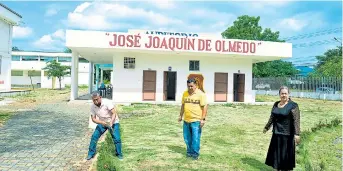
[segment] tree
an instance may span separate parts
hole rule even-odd
[[[34,87],[32,81],[32,76],[34,76],[34,74],[32,74],[36,71],[32,70],[29,70],[28,73],[28,77],[29,75],[31,85],[34,92]]]
[[[72,53],[72,50],[68,48],[65,48],[64,53]]]
[[[316,56],[318,62],[315,68],[314,67],[314,72],[310,74],[310,76],[317,77],[342,77],[342,46],[338,46],[338,47],[334,49],[330,49],[323,54],[325,55]]]
[[[55,60],[47,62],[47,66],[42,69],[48,72],[47,73],[48,78],[55,77],[57,77],[59,81],[59,86],[61,91],[61,81],[63,77],[69,74],[70,74],[70,66],[66,66],[62,65]]]
[[[12,46],[12,51],[20,51],[20,49],[18,47],[14,46],[13,48]]]
[[[260,16],[256,17],[245,15],[238,17],[236,21],[234,21],[233,26],[229,27],[223,32],[221,34],[223,38],[228,39],[236,39],[255,40],[266,41],[281,42],[285,42],[284,40],[280,40],[278,31],[274,32],[269,28],[263,29],[259,24]],[[291,63],[279,60],[272,61],[257,63],[253,64],[253,73],[254,77],[272,77],[291,76],[297,74],[298,72],[294,66]]]

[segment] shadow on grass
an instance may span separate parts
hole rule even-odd
[[[177,153],[179,153],[185,155],[186,153],[186,149],[183,147],[171,145],[166,146],[171,150]]]
[[[273,171],[273,169],[272,168],[257,160],[249,157],[246,157],[241,159],[242,161],[242,163],[247,164],[257,169],[258,170],[269,171]]]

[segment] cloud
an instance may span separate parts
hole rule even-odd
[[[58,30],[51,34],[44,35],[39,39],[34,42],[33,41],[33,46],[40,49],[47,50],[59,50],[63,49],[65,40],[65,31],[61,29]]]
[[[133,3],[99,2],[86,2],[79,5],[73,11],[69,13],[67,18],[64,22],[69,28],[76,29],[99,30],[126,31],[129,29],[142,29],[185,32],[204,33],[215,32],[216,34],[225,30],[232,23],[236,16],[232,14],[224,12],[219,12],[215,10],[211,10],[206,8],[198,8],[193,7],[189,8],[182,7],[178,7],[171,1],[162,1],[158,2],[153,0],[151,1],[147,1],[138,5]],[[151,6],[158,7],[156,8],[151,8]],[[165,10],[173,8],[173,10]],[[188,15],[182,15],[188,13]]]
[[[46,17],[50,17],[55,15],[59,13],[61,11],[67,8],[68,7],[62,4],[57,4],[53,3],[55,4],[50,4],[45,7],[46,9],[44,16]]]
[[[86,2],[76,7],[74,11],[68,14],[67,25],[73,28],[89,29],[102,30],[106,30],[115,28],[118,29],[126,29],[134,23],[141,25],[140,23],[158,27],[169,25],[179,25],[184,23],[181,20],[173,18],[167,17],[167,16],[150,10],[146,10],[142,8],[136,8],[130,7],[126,5],[115,3],[104,3],[94,2],[92,3]]]
[[[176,1],[164,0],[149,0],[151,1],[147,1],[156,7],[160,9],[174,9],[176,8],[176,4],[174,2]]]
[[[28,36],[32,35],[33,31],[33,29],[29,27],[25,27],[15,26],[13,28],[13,38],[16,39],[30,37]]]
[[[303,31],[309,32],[312,31],[322,28],[326,25],[323,15],[321,12],[303,12],[305,13],[300,13],[287,18],[284,18],[279,20],[275,23],[276,29],[277,29],[284,35],[292,35],[301,33]]]
[[[49,17],[57,14],[58,12],[58,10],[56,9],[50,8],[52,9],[47,9],[45,13],[45,16]]]

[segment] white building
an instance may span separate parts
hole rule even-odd
[[[52,88],[52,78],[47,78],[47,72],[43,70],[49,60],[50,61],[55,60],[63,65],[71,66],[71,54],[69,53],[40,52],[32,52],[16,51],[12,51],[12,59],[11,66],[12,64],[11,73],[11,80],[12,87],[20,87],[27,86],[31,85],[31,81],[29,75],[29,71],[32,79],[32,84],[35,85],[40,84],[40,88]],[[89,62],[83,58],[79,58],[78,83],[80,85],[88,85]],[[71,85],[71,80],[70,75],[63,77],[61,84],[63,89],[67,85]],[[55,84],[55,88],[59,88],[59,82],[56,78]]]
[[[13,26],[17,26],[21,20],[22,16],[0,3],[0,91],[10,91],[11,89],[11,60],[12,44]]]
[[[182,93],[187,89],[186,84],[186,80],[190,77],[195,77],[203,81],[203,88],[207,95],[208,102],[212,103],[217,102],[254,102],[255,98],[252,89],[252,64],[254,63],[288,58],[292,56],[292,44],[275,42],[222,39],[217,36],[182,33],[175,33],[155,32],[140,30],[132,30],[127,33],[114,32],[66,30],[66,46],[72,50],[72,70],[71,101],[78,97],[78,68],[78,60],[79,56],[90,61],[90,65],[97,64],[113,64],[113,73],[112,77],[113,91],[113,102],[118,103],[132,103],[136,102],[163,103],[167,101],[181,102]]]

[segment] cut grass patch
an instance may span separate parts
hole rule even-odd
[[[13,114],[13,112],[7,111],[0,111],[0,128],[9,118],[10,120],[10,118]]]
[[[342,128],[341,119],[336,119],[328,123],[320,123],[310,131],[303,132],[302,137],[302,142],[299,148],[299,153],[298,162],[304,170],[315,171],[322,171],[326,170],[331,171],[337,171],[341,170],[342,162]]]
[[[180,106],[136,104],[131,106],[122,106],[119,116],[121,117],[122,138],[124,161],[118,161],[109,147],[114,148],[114,145],[111,139],[103,146],[99,152],[104,158],[98,158],[98,162],[104,167],[106,163],[108,168],[115,168],[119,170],[210,170],[260,171],[261,170],[268,171],[273,169],[264,164],[271,137],[271,130],[266,134],[261,133],[264,127],[269,118],[272,105],[247,105],[235,104],[209,105],[207,121],[202,132],[201,142],[200,157],[199,161],[194,161],[186,157],[186,147],[183,139],[182,124],[177,122]],[[330,121],[341,116],[342,110],[340,102],[307,99],[291,98],[298,103],[301,111],[301,130],[304,131],[315,127],[321,121]],[[269,102],[277,101],[279,97],[267,96],[259,97]],[[303,170],[300,162],[295,170]],[[341,169],[334,165],[332,170]],[[126,114],[131,112],[133,114],[129,116]],[[330,146],[326,148],[334,148]]]

